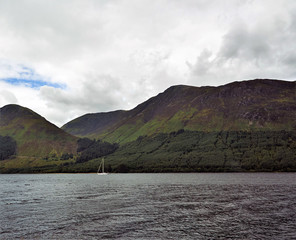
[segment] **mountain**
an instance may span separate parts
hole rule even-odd
[[[0,173],[25,172],[95,172],[103,156],[106,163],[106,170],[112,172],[156,172],[261,171],[296,171],[296,82],[291,82],[276,80],[258,79],[249,81],[235,82],[220,87],[194,87],[181,85],[171,87],[162,93],[146,101],[129,111],[116,111],[104,113],[86,114],[64,125],[62,130],[31,110],[17,105],[8,105],[0,109]],[[90,138],[78,139],[77,136]]]
[[[127,111],[119,110],[117,111],[102,113],[87,114],[81,117],[79,117],[66,124],[61,128],[72,135],[80,136],[84,137],[85,136],[89,136],[95,133],[101,133],[105,131],[111,127],[109,126],[115,125],[121,120],[125,119],[127,117],[128,113]]]
[[[296,82],[264,79],[258,79],[249,81],[235,82],[217,87],[196,87],[180,85],[171,87],[162,93],[148,100],[129,111],[119,111],[103,113],[87,114],[71,121],[63,126],[62,129],[71,134],[82,137],[97,138],[112,142],[125,143],[133,141],[142,136],[151,136],[161,133],[168,133],[182,129],[193,131],[204,131],[209,132],[216,131],[278,131],[282,130],[291,131],[296,131]]]
[[[22,167],[52,165],[54,161],[50,162],[56,156],[60,156],[64,153],[76,153],[77,143],[77,138],[65,132],[28,108],[22,107],[18,105],[6,105],[0,109],[0,136],[8,136],[16,142],[16,156],[11,159],[0,161],[0,167],[13,167],[17,168]],[[52,156],[52,159],[48,158]]]
[[[296,82],[262,79],[248,81],[234,82],[220,87],[208,87],[174,86],[141,104],[129,111],[119,111],[107,113],[87,114],[66,124],[63,128],[70,133],[93,138],[97,138],[120,143],[120,147],[113,153],[105,157],[109,171],[122,172],[175,172],[260,171],[296,171]],[[73,165],[64,171],[74,172],[85,171],[95,171],[100,159],[93,159],[78,165]]]

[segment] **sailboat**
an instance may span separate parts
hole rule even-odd
[[[108,175],[108,173],[104,172],[104,158],[102,158],[102,160],[97,172],[97,175]]]

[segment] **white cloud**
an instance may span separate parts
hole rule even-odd
[[[20,74],[23,68],[32,69],[35,75],[45,81],[67,86],[62,89],[46,86],[34,89],[22,86],[12,86],[0,80],[0,107],[8,103],[16,103],[29,107],[60,126],[67,121],[84,113],[106,111],[118,109],[129,109],[172,85],[178,84],[207,85],[217,85],[236,80],[263,77],[293,79],[296,73],[294,69],[296,58],[295,38],[296,32],[296,5],[293,0],[266,1],[232,0],[227,1],[214,0],[210,1],[200,0],[110,0],[106,1],[84,0],[47,1],[43,0],[2,0],[0,6],[0,79],[15,77],[25,77]]]
[[[254,1],[249,3],[248,8],[240,10],[240,17],[234,19],[237,21],[229,25],[229,28],[221,38],[220,48],[213,52],[204,49],[200,54],[195,61],[187,63],[191,72],[191,81],[203,81],[208,84],[213,85],[217,85],[235,80],[262,78],[284,79],[291,80],[295,79],[295,71],[293,67],[296,58],[296,48],[292,42],[296,39],[296,27],[294,24],[294,19],[293,8],[295,11],[295,5],[291,4],[290,8],[286,8],[289,1],[274,2],[270,0],[269,5],[264,1],[265,5]]]

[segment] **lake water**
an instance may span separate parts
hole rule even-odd
[[[94,174],[68,174],[0,175],[0,239],[153,239],[296,239],[296,173],[196,173],[194,174],[111,174],[107,176],[98,176]]]

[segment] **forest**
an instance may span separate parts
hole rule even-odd
[[[37,167],[18,169],[10,169],[11,172],[96,172],[102,158],[104,155],[107,172],[131,173],[144,172],[235,172],[272,171],[296,171],[296,132],[292,131],[222,131],[218,132],[190,131],[181,129],[175,132],[158,134],[153,136],[141,136],[135,141],[120,145],[99,140],[93,140],[85,138],[78,139],[78,152],[75,156],[65,153],[56,161],[48,161],[48,165]],[[11,146],[15,146],[11,140]]]
[[[218,132],[188,131],[182,129],[178,131],[166,134],[164,133],[153,136],[141,136],[135,141],[121,145],[117,150],[105,157],[105,163],[109,165],[113,172],[238,172],[261,171],[296,171],[296,133],[287,131],[258,131],[254,132],[242,131],[222,131]],[[95,172],[99,163],[100,159],[91,159],[85,162],[81,162],[64,167],[61,171],[68,172]]]
[[[78,145],[77,151],[79,154],[76,160],[76,163],[80,163],[89,161],[89,160],[105,156],[114,152],[115,152],[119,145],[115,143],[113,144],[99,140],[91,140],[87,138],[82,138],[77,141]]]

